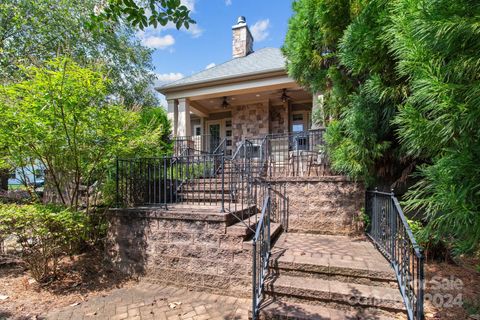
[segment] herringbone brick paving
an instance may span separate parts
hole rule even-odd
[[[239,320],[248,319],[248,309],[251,303],[249,299],[243,299],[200,292],[190,291],[186,289],[145,283],[141,283],[135,287],[131,288],[117,289],[108,295],[94,298],[75,306],[66,307],[49,313],[42,318],[48,320],[88,320],[92,319],[113,320],[158,320],[218,320],[234,319]]]

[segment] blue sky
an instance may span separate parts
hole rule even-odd
[[[159,79],[159,83],[172,81],[195,73],[215,64],[219,64],[231,59],[232,26],[236,23],[238,16],[244,15],[255,39],[254,50],[266,47],[281,47],[287,30],[288,20],[292,13],[290,0],[182,0],[193,12],[192,16],[198,23],[189,30],[177,30],[171,25],[156,29],[150,28],[138,34],[144,45],[154,49],[153,60],[155,71]]]

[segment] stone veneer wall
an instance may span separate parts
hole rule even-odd
[[[365,189],[361,183],[354,182],[343,176],[327,176],[321,177],[278,178],[271,182],[273,185],[278,184],[286,184],[287,194],[289,198],[289,217],[288,232],[299,232],[336,235],[357,235],[363,233],[363,225],[359,217],[361,209],[364,205]]]
[[[274,134],[278,134],[287,133],[288,131],[288,108],[285,104],[280,106],[270,106],[270,133]]]
[[[262,137],[269,134],[269,107],[268,101],[247,105],[234,106],[232,112],[233,134],[234,146],[244,137]]]
[[[243,243],[243,236],[227,234],[226,227],[230,223],[219,215],[169,213],[164,211],[125,209],[112,211],[109,216],[109,224],[107,254],[116,267],[127,274],[141,277],[148,281],[173,285],[217,293],[246,297],[251,297],[251,248]]]

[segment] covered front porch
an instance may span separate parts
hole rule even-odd
[[[324,175],[326,171],[326,161],[323,134],[323,130],[312,123],[312,113],[319,99],[307,92],[286,76],[278,84],[262,87],[257,85],[243,90],[220,90],[210,93],[198,89],[197,95],[188,94],[188,98],[174,97],[168,100],[168,112],[172,125],[175,155],[186,155],[222,153],[229,157],[235,156],[243,146],[245,141],[249,141],[250,157],[265,160],[268,164],[269,175],[296,176]]]

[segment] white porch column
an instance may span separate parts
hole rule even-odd
[[[316,92],[318,93],[313,94],[312,101],[312,129],[316,129],[324,127],[326,122],[324,110],[324,96],[320,92]]]
[[[171,126],[172,134],[173,136],[177,136],[178,120],[178,110],[177,101],[173,99],[167,101],[168,103],[168,112],[167,116],[171,123],[172,127]]]
[[[190,111],[190,107],[187,99],[183,98],[179,99],[178,100],[178,111],[177,132],[177,136],[191,136],[192,132],[191,131]]]

